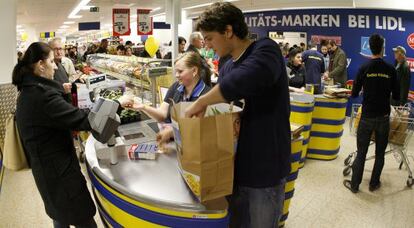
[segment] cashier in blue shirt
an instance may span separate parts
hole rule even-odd
[[[208,92],[211,88],[208,79],[201,78],[200,72],[208,70],[207,75],[212,75],[207,67],[207,69],[203,68],[202,61],[202,57],[198,54],[194,52],[187,52],[180,56],[175,62],[175,76],[177,80],[169,89],[164,100],[158,108],[155,108],[141,103],[134,99],[125,106],[143,112],[159,122],[171,123],[170,114],[170,108],[173,102],[178,103],[184,101],[195,101],[202,95]],[[159,143],[163,143],[169,141],[173,136],[172,128],[168,127],[158,133],[157,139]]]

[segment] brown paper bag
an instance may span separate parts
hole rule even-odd
[[[192,103],[186,102],[173,105],[172,112],[172,124],[174,131],[174,137],[178,152],[179,168],[182,175],[187,184],[195,196],[202,202],[219,198],[231,194],[233,189],[234,157],[240,122],[239,115],[241,109],[237,107],[231,108],[230,104],[219,104],[208,107],[205,118],[185,118],[184,113],[186,109]]]
[[[18,170],[29,168],[29,167],[23,147],[20,138],[15,120],[14,115],[15,114],[11,114],[7,120],[5,127],[6,129],[4,143],[4,148],[3,152],[4,158],[3,163],[5,167],[11,170],[17,171]]]

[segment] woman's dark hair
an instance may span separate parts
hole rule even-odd
[[[180,44],[184,41],[186,44],[186,39],[183,37],[179,36],[178,39],[178,44]],[[171,45],[170,44],[170,46],[171,46]]]
[[[384,39],[381,35],[377,34],[374,34],[370,36],[369,41],[370,49],[373,55],[379,55],[381,52],[383,48],[384,44]]]
[[[119,50],[126,51],[125,46],[123,45],[118,45],[116,49],[117,49],[117,52]]]
[[[289,51],[289,56],[288,54],[289,60],[288,58],[288,63],[290,66],[294,66],[293,61],[294,63],[294,57],[295,59],[296,55],[301,53],[303,51],[299,48],[293,48],[293,49]]]
[[[217,2],[213,4],[202,13],[197,21],[196,28],[197,31],[209,31],[207,32],[215,31],[224,34],[227,25],[231,25],[234,33],[238,38],[243,39],[247,38],[248,32],[248,28],[246,22],[245,24],[244,16],[241,10],[232,4],[228,2]]]
[[[16,86],[17,86],[18,90],[20,90],[23,79],[26,75],[35,73],[34,72],[34,64],[41,60],[46,60],[49,56],[49,55],[52,50],[48,44],[41,42],[34,42],[29,46],[24,55],[22,59],[14,68],[12,74],[12,84]]]

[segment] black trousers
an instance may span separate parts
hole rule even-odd
[[[380,179],[381,173],[384,165],[384,161],[385,151],[387,147],[388,143],[389,130],[390,126],[389,120],[389,116],[385,116],[381,117],[371,118],[362,117],[359,123],[357,134],[357,156],[353,164],[352,169],[352,177],[351,184],[352,188],[358,189],[360,183],[361,183],[363,174],[366,156],[370,142],[372,133],[375,132],[375,161],[373,170],[370,182],[370,186],[374,186],[380,183]]]
[[[91,218],[90,220],[81,224],[75,224],[73,225],[77,228],[97,228],[97,225],[94,219],[95,218]],[[53,222],[54,228],[69,228],[71,224],[65,224],[58,222],[60,221],[53,220]]]

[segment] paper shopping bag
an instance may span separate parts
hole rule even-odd
[[[3,152],[4,158],[3,163],[6,168],[16,171],[24,169],[29,167],[23,147],[20,138],[15,120],[14,114],[11,114],[7,120],[6,119],[4,146]]]
[[[174,131],[174,137],[177,147],[177,151],[180,171],[185,181],[195,196],[202,202],[216,199],[231,194],[233,189],[234,158],[240,123],[240,119],[239,115],[241,109],[228,104],[219,104],[208,107],[205,117],[199,118],[185,118],[184,112],[191,103],[183,102],[182,103],[174,104],[172,110],[172,124]]]

